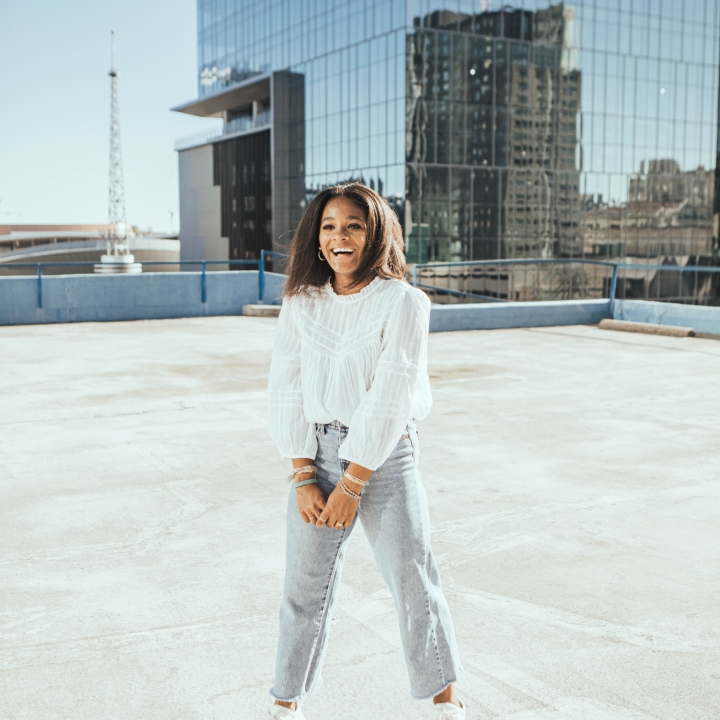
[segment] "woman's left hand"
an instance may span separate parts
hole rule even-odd
[[[328,498],[323,511],[318,519],[317,525],[321,526],[324,522],[329,529],[336,529],[346,528],[351,525],[357,511],[359,501],[354,500],[345,494],[338,484]]]

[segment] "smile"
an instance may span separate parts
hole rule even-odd
[[[348,256],[353,254],[354,250],[350,248],[343,248],[337,247],[339,248],[333,248],[331,252],[337,257],[338,256],[343,255]]]

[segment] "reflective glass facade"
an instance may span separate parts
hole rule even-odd
[[[353,178],[361,179],[391,199],[404,225],[409,262],[535,257],[635,258],[700,262],[718,255],[718,200],[716,192],[720,0],[583,0],[562,4],[528,0],[510,5],[490,0],[366,0],[199,0],[199,96],[209,96],[255,76],[286,70],[294,77],[291,104],[301,104],[287,135],[292,169],[305,189],[304,197],[288,199],[294,219],[319,186]]]

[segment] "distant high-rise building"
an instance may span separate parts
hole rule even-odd
[[[184,259],[257,258],[261,249],[284,248],[308,199],[323,185],[358,178],[385,195],[397,210],[405,231],[409,262],[536,257],[711,256],[718,253],[717,149],[720,14],[718,0],[690,0],[661,7],[634,0],[599,5],[591,0],[556,4],[535,0],[513,7],[495,0],[380,0],[374,2],[287,0],[198,0],[199,97],[176,110],[224,120],[219,131],[179,141],[182,245]]]

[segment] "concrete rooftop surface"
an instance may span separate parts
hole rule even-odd
[[[217,317],[202,319],[1,327],[0,340],[0,718],[53,720],[250,719],[265,717],[273,671],[284,562],[284,519],[288,469],[266,433],[266,384],[275,319]],[[472,720],[709,720],[720,717],[720,341],[631,335],[583,327],[432,334],[428,343],[435,407],[420,427],[423,479],[429,496],[434,546],[466,666],[459,687]],[[351,542],[321,690],[304,704],[307,720],[430,719],[432,707],[410,700],[393,604],[376,568],[360,527]]]

